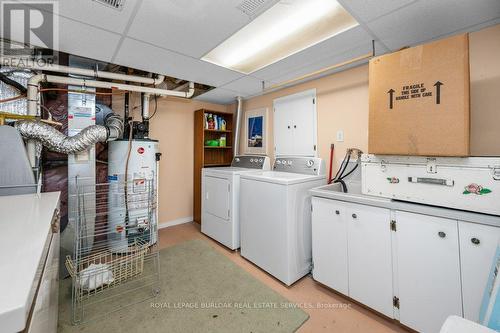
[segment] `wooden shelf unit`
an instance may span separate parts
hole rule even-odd
[[[193,193],[194,197],[193,210],[193,220],[198,223],[201,223],[201,170],[205,167],[219,167],[230,166],[233,158],[233,149],[232,147],[234,138],[233,133],[233,113],[200,109],[195,111],[194,128],[194,186]],[[205,113],[220,116],[226,121],[226,130],[205,129]],[[204,141],[209,140],[219,139],[222,135],[226,135],[226,146],[222,147],[218,146],[206,146]]]

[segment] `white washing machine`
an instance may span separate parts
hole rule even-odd
[[[278,157],[272,171],[263,171],[255,173],[241,175],[240,188],[241,255],[289,286],[310,272],[312,260],[311,239],[311,197],[308,191],[312,188],[326,184],[325,168],[324,163],[320,158],[302,157]]]
[[[258,156],[243,155],[234,157],[232,162],[231,167],[215,168],[202,168],[202,212],[201,231],[207,235],[233,250],[238,249],[240,245],[239,201],[240,190],[240,176],[242,175],[270,169],[270,162],[268,156]]]

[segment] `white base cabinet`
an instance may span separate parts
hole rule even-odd
[[[393,318],[394,314],[393,307],[393,293],[390,222],[390,210],[381,208],[360,205],[350,204],[346,217],[348,221],[348,250],[349,284],[349,296],[387,316]]]
[[[458,225],[460,238],[460,252],[462,267],[461,273],[462,277],[463,309],[465,318],[477,322],[479,318],[480,309],[484,291],[487,283],[491,267],[500,235],[500,228],[490,226],[473,224],[466,222],[459,221]]]
[[[313,271],[313,275],[314,279],[346,295],[349,295],[348,286],[348,263],[347,224],[344,215],[347,214],[347,205],[342,202],[313,197],[312,202],[313,207],[312,214],[312,253],[314,266]]]
[[[398,294],[399,302],[399,322],[420,332],[438,332],[446,319],[450,315],[462,316],[458,231],[457,221],[435,217],[397,211],[395,215],[396,219],[396,250]]]
[[[312,244],[314,268],[313,273],[314,279],[392,318],[393,314],[392,300],[393,296],[392,283],[391,239],[390,228],[390,210],[354,204],[313,197],[312,202],[313,207],[312,216]]]
[[[439,217],[388,209],[317,197],[312,197],[312,228],[313,278],[322,283],[415,330],[427,333],[438,332],[448,316],[453,315],[461,316],[474,321],[478,320],[481,302],[493,258],[500,235],[500,227],[489,226]]]

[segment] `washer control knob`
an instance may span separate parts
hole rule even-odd
[[[307,166],[308,167],[312,167],[314,164],[314,160],[308,160],[306,164]]]
[[[292,160],[288,160],[287,164],[288,162],[288,165],[292,165]]]
[[[254,159],[252,157],[250,160],[250,163],[253,163],[254,161]]]
[[[279,165],[281,164],[281,160],[276,160],[276,164]]]
[[[263,161],[262,157],[260,160],[259,158],[259,163],[262,163]]]
[[[235,162],[239,163],[240,162],[240,158],[236,157],[235,160]]]

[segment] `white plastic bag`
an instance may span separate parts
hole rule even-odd
[[[107,264],[92,264],[80,272],[80,284],[83,289],[92,290],[96,289],[104,285],[112,283],[114,281],[113,274],[111,270]]]

